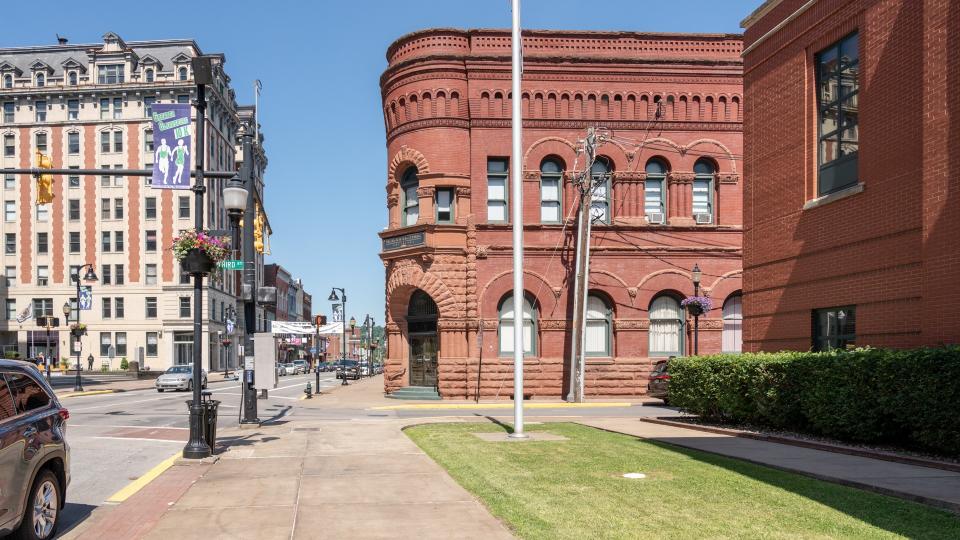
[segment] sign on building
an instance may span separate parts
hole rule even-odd
[[[192,139],[191,134],[191,104],[153,104],[152,109],[152,119],[154,146],[152,187],[162,189],[190,189],[190,151]]]

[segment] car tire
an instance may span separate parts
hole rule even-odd
[[[23,519],[19,527],[11,537],[17,540],[47,540],[55,537],[62,507],[62,500],[60,483],[56,476],[48,469],[43,469],[37,475],[29,493]],[[36,516],[35,512],[39,509],[43,512],[43,516]],[[53,523],[49,523],[51,516]],[[38,534],[37,528],[41,529]]]
[[[208,385],[208,383],[205,379],[202,384],[202,389],[207,389]]]
[[[193,388],[193,381],[191,380],[189,381],[188,382],[187,389],[185,389],[189,392],[192,392]]]
[[[165,389],[159,388],[157,390],[158,393],[163,393]]]

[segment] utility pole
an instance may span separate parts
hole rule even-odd
[[[586,306],[589,278],[590,233],[592,228],[592,217],[590,211],[594,188],[604,179],[593,179],[592,168],[595,161],[597,148],[602,140],[597,134],[595,128],[590,127],[583,142],[586,159],[585,169],[577,182],[577,187],[580,194],[578,213],[578,229],[577,234],[574,291],[574,299],[572,311],[573,325],[571,333],[571,355],[568,365],[570,376],[566,402],[582,402],[584,385],[584,336],[586,313]]]

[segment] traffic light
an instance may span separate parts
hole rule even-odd
[[[49,174],[44,174],[43,170],[52,168],[52,162],[50,158],[39,152],[37,154],[37,166],[41,171],[37,178],[37,204],[47,204],[52,202],[54,197],[53,192],[53,176]]]

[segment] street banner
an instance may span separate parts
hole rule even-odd
[[[88,286],[83,286],[80,288],[79,305],[79,310],[91,310],[93,302],[92,299],[92,287]]]
[[[333,307],[332,321],[336,322],[340,322],[343,320],[342,309],[341,304],[335,304]]]
[[[34,305],[30,304],[23,309],[17,316],[16,321],[21,324],[27,320],[33,317],[33,306]]]
[[[153,104],[152,109],[152,118],[154,149],[154,159],[152,181],[152,187],[159,189],[190,189],[191,158],[190,153],[192,139],[191,130],[191,104]]]

